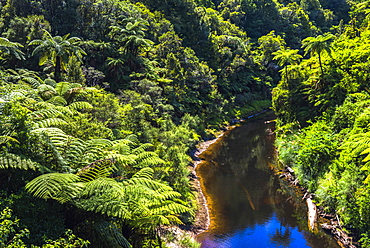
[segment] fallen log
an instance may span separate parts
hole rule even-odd
[[[306,201],[308,209],[308,225],[310,230],[313,231],[315,228],[317,220],[317,210],[316,206],[313,202],[311,198],[307,198]]]

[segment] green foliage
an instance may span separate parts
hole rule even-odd
[[[188,151],[209,134],[204,130],[217,130],[234,118],[241,118],[270,107],[271,88],[279,82],[278,65],[284,66],[281,76],[282,80],[274,90],[272,103],[282,125],[297,121],[303,127],[318,115],[335,113],[331,123],[288,135],[288,142],[280,145],[288,150],[280,154],[302,171],[308,171],[314,188],[330,171],[332,158],[338,157],[337,172],[330,175],[339,179],[348,158],[333,153],[328,144],[345,141],[342,127],[350,129],[355,127],[345,145],[356,141],[362,132],[366,133],[367,112],[357,119],[367,105],[364,96],[354,95],[340,108],[348,92],[355,93],[367,89],[368,75],[368,4],[353,5],[351,16],[353,25],[339,24],[339,18],[347,18],[348,6],[342,1],[291,1],[285,0],[217,1],[169,0],[160,2],[151,0],[129,1],[110,0],[106,1],[75,0],[55,1],[8,0],[3,2],[0,8],[0,61],[0,167],[2,171],[0,182],[8,194],[21,192],[25,182],[29,181],[27,188],[39,197],[63,203],[66,223],[91,239],[93,247],[129,247],[128,240],[136,247],[160,247],[156,229],[159,225],[192,221],[193,212],[185,205],[191,205],[194,198],[191,188],[188,167],[191,161]],[[86,244],[67,233],[74,241],[66,239],[49,242],[56,247],[81,246]],[[350,206],[359,205],[354,211],[366,213],[366,193],[351,201]],[[369,154],[367,148],[357,155],[362,174],[367,172],[363,159]],[[304,51],[298,51],[304,38],[306,49],[316,54],[299,62]],[[331,30],[338,32],[335,41],[328,46],[333,36],[319,35]],[[313,41],[330,50],[330,54],[313,47]],[[306,161],[315,161],[316,166],[305,165]],[[343,185],[349,185],[348,177],[343,177]],[[330,128],[341,134],[331,136]],[[184,238],[185,246],[194,246]],[[122,233],[132,234],[126,240]],[[59,237],[61,232],[53,231]],[[324,134],[314,134],[315,130]],[[339,25],[330,29],[332,24]]]
[[[17,219],[13,220],[11,219],[12,215],[12,210],[8,208],[6,208],[2,210],[0,217],[0,247],[5,248],[18,247],[23,248],[27,247],[22,240],[23,237],[27,237],[29,233],[30,232],[26,229],[16,231],[16,229],[19,225],[19,220]]]
[[[317,182],[328,170],[330,164],[335,157],[335,152],[337,148],[336,142],[330,129],[325,123],[321,122],[317,122],[312,125],[304,130],[303,136],[300,140],[300,146],[299,150],[297,154],[296,167],[298,171],[299,178],[302,184],[306,186],[313,193],[317,188]]]
[[[51,198],[61,203],[70,203],[86,211],[91,211],[112,217],[117,217],[122,221],[126,221],[130,220],[130,226],[138,232],[145,234],[152,234],[159,225],[169,225],[172,223],[182,223],[176,215],[187,212],[190,209],[178,200],[181,195],[177,192],[173,191],[171,187],[152,179],[154,171],[149,168],[143,168],[128,179],[118,179],[108,178],[114,168],[111,163],[106,163],[103,161],[98,161],[76,174],[70,174],[50,173],[39,176],[27,184],[26,188],[32,195],[46,199]]]
[[[302,47],[304,48],[305,54],[305,55],[309,53],[312,57],[315,54],[319,55],[318,56],[322,76],[324,75],[322,63],[321,59],[321,55],[324,51],[328,53],[330,56],[331,52],[330,42],[335,36],[332,34],[328,33],[324,35],[320,35],[316,37],[309,37],[303,40],[302,41]]]
[[[30,46],[36,45],[37,47],[33,50],[32,55],[40,54],[39,65],[43,65],[48,62],[51,62],[55,67],[55,79],[58,83],[61,79],[60,76],[61,70],[65,68],[70,56],[73,55],[80,59],[86,54],[77,44],[81,40],[76,37],[70,37],[69,39],[69,34],[62,37],[58,36],[52,37],[50,33],[46,29],[43,39],[37,39],[30,42],[29,45]]]
[[[61,248],[65,247],[68,248],[85,247],[89,247],[87,246],[91,243],[90,242],[77,237],[77,236],[72,233],[72,230],[66,230],[64,236],[66,237],[61,237],[55,240],[46,240],[46,244],[41,246],[43,247],[42,248]]]
[[[19,155],[13,154],[7,153],[9,154],[2,155],[0,158],[0,169],[14,169],[31,170],[35,170],[39,168],[39,165],[33,161],[28,158],[23,157]]]
[[[18,59],[25,59],[24,54],[19,48],[23,46],[22,45],[18,43],[9,41],[7,38],[0,37],[0,60],[6,59],[5,58],[4,56],[8,55],[12,55],[16,57]]]
[[[184,248],[200,248],[201,246],[201,244],[197,242],[193,239],[192,238],[185,235],[184,235],[180,238],[179,242],[180,246]]]
[[[0,247],[5,248],[10,248],[15,247],[24,248],[28,247],[22,239],[27,239],[30,233],[29,229],[20,229],[19,227],[20,223],[18,222],[21,220],[12,217],[12,210],[7,207],[0,212]],[[84,247],[88,247],[89,241],[87,241],[77,237],[71,230],[65,230],[65,237],[61,237],[55,240],[46,239],[44,244],[41,246],[30,245],[33,247],[52,248],[60,248],[67,247],[71,248]]]

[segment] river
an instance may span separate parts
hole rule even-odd
[[[260,248],[275,247],[287,247],[302,248],[306,247],[321,248],[327,247],[334,248],[339,247],[334,239],[329,235],[320,230],[314,234],[308,231],[307,216],[307,209],[305,203],[287,183],[274,174],[271,168],[276,165],[274,145],[274,122],[268,122],[276,117],[272,114],[266,114],[250,119],[244,123],[228,131],[199,156],[204,161],[197,166],[197,174],[200,179],[202,190],[207,200],[210,217],[210,228],[198,236],[197,240],[202,244],[201,248],[239,248],[256,247]]]

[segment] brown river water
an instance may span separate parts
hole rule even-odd
[[[276,118],[273,114],[267,113],[250,119],[228,131],[199,156],[203,161],[197,167],[197,174],[200,179],[202,190],[207,200],[210,217],[210,228],[196,237],[202,244],[201,248],[243,248],[254,247],[258,248],[279,247],[306,248],[304,247],[322,248],[326,247],[335,248],[339,247],[333,237],[320,230],[314,234],[308,231],[307,216],[307,209],[304,201],[289,185],[273,173],[272,167],[276,166],[276,161],[274,145],[274,122],[268,122]]]

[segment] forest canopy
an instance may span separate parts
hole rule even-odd
[[[0,236],[0,247],[85,247],[165,247],[165,238],[159,235],[161,226],[193,223],[197,204],[192,182],[190,153],[198,142],[211,138],[229,122],[272,107],[278,116],[278,145],[280,158],[298,171],[300,180],[317,198],[318,202],[338,215],[347,229],[356,233],[364,246],[369,245],[368,206],[369,196],[367,131],[368,73],[369,1],[299,0],[169,0],[165,1],[139,0],[5,0],[0,2],[0,187],[1,227],[5,229]]]

